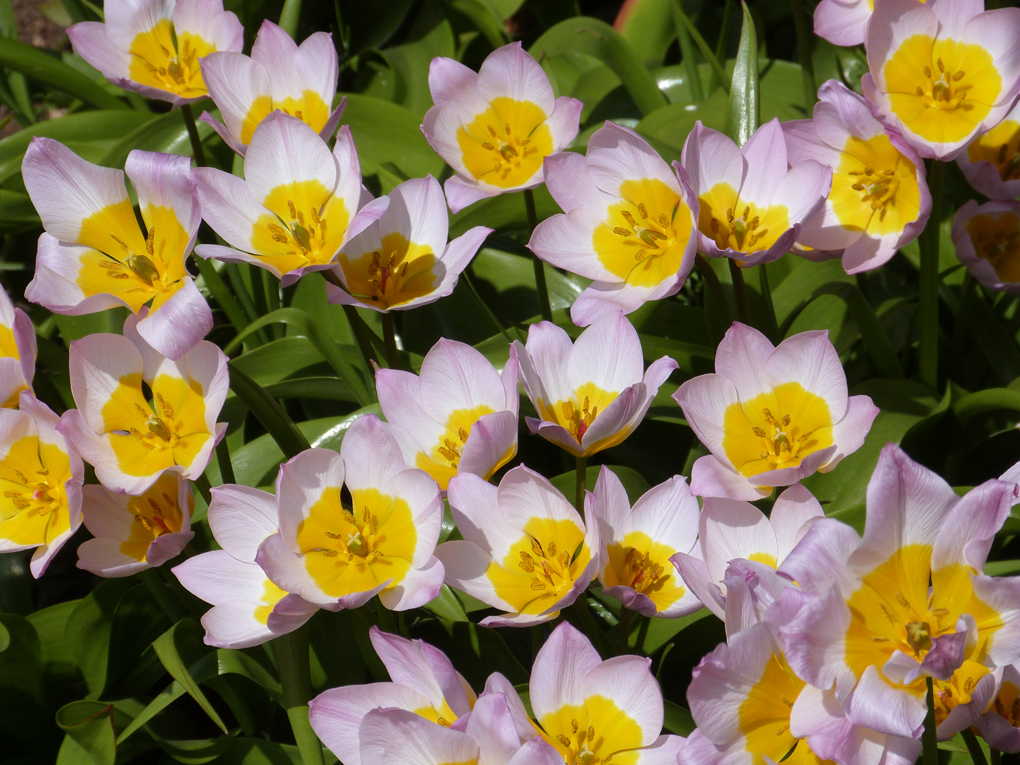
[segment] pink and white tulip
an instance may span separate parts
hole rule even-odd
[[[685,142],[681,162],[698,202],[698,249],[707,256],[732,258],[743,266],[751,266],[776,260],[789,251],[800,236],[803,226],[821,210],[829,193],[832,180],[832,169],[812,159],[789,166],[785,139],[778,118],[758,128],[743,146],[739,147],[724,134],[706,127],[698,121]]]
[[[702,375],[684,383],[673,396],[684,412],[687,421],[711,454],[697,459],[692,470],[691,491],[697,495],[750,501],[771,495],[774,486],[792,485],[817,471],[829,472],[846,456],[861,447],[879,410],[867,396],[848,396],[846,378],[837,353],[824,330],[805,332],[789,337],[775,348],[762,333],[738,322],[728,330],[716,353],[716,374]]]
[[[37,137],[30,144],[22,164],[24,182],[45,229],[39,240],[35,276],[26,289],[25,298],[57,314],[82,315],[124,305],[140,317],[138,332],[153,347],[170,358],[178,358],[194,347],[213,327],[212,313],[187,270],[186,260],[194,245],[202,218],[187,157],[132,150],[122,171],[87,163],[58,141]],[[125,172],[136,192],[146,231],[141,230],[125,186]]]
[[[993,128],[979,135],[971,141],[966,150],[957,156],[956,162],[972,187],[992,200],[1011,200],[1020,196],[1020,105],[1015,107]]]
[[[1020,704],[1017,700],[1020,696],[1020,669],[1013,663],[1004,668],[1001,681],[991,702],[985,704],[983,712],[974,727],[991,749],[1010,754],[1020,753]]]
[[[546,186],[564,212],[538,224],[528,245],[541,260],[595,281],[575,301],[571,309],[571,319],[577,326],[587,326],[606,313],[619,310],[629,314],[645,303],[677,293],[692,268],[697,251],[696,223],[698,203],[682,170],[674,171],[645,140],[632,130],[609,122],[590,137],[586,158],[570,151],[557,154],[545,160]]]
[[[371,206],[373,219],[341,246],[333,273],[345,289],[326,283],[330,302],[372,309],[384,313],[394,310],[404,310],[434,302],[452,292],[460,275],[492,230],[483,226],[475,227],[448,243],[449,226],[446,202],[440,183],[431,176],[401,182],[386,196],[374,201]]]
[[[974,200],[969,200],[955,213],[952,230],[952,238],[958,258],[972,276],[985,287],[993,290],[1020,293],[1020,203],[1013,201],[991,201],[980,205]]]
[[[853,47],[864,43],[868,24],[872,14],[875,0],[820,0],[814,11],[814,33],[836,46]]]
[[[547,76],[538,63],[517,41],[498,49],[488,56],[477,73],[452,59],[440,57],[433,59],[429,72],[429,87],[435,104],[425,115],[422,131],[432,147],[456,173],[445,183],[446,196],[454,213],[481,199],[512,191],[537,187],[543,183],[543,160],[566,147],[577,135],[582,102],[566,97],[556,98]]]
[[[617,445],[626,439],[641,423],[660,387],[678,366],[672,358],[663,356],[644,370],[642,350],[637,331],[620,311],[600,317],[572,343],[566,331],[550,322],[541,322],[530,326],[526,345],[513,341],[519,359],[522,385],[540,418],[525,418],[529,430],[576,456],[588,456]]]
[[[338,82],[338,57],[329,32],[315,32],[298,46],[288,33],[271,21],[264,20],[248,57],[239,52],[225,51],[211,53],[201,60],[202,73],[210,95],[222,114],[222,123],[206,111],[201,116],[233,150],[243,157],[258,125],[273,111],[282,111],[306,123],[326,141],[333,137],[346,101],[332,109]]]
[[[21,392],[27,389],[31,394],[37,354],[36,332],[31,320],[27,314],[19,308],[15,308],[5,290],[0,289],[0,406],[7,408],[17,407]]]

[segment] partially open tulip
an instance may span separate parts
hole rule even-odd
[[[599,578],[605,592],[621,601],[623,606],[649,617],[675,618],[697,611],[703,605],[678,576],[670,559],[679,552],[690,552],[697,540],[699,508],[683,477],[676,476],[650,489],[637,500],[632,508],[620,479],[608,468],[603,465],[594,491],[587,500],[599,525],[602,545]]]
[[[958,259],[978,282],[990,289],[1015,293],[1020,293],[1020,203],[1013,201],[991,201],[980,205],[974,200],[968,200],[956,213],[953,220],[952,237]]]
[[[400,449],[381,421],[373,415],[363,416],[348,428],[339,454],[323,448],[308,449],[281,466],[277,482],[280,530],[261,545],[257,561],[278,586],[326,609],[356,608],[377,595],[385,607],[400,611],[418,607],[437,597],[443,582],[444,567],[433,555],[442,525],[443,503],[436,482],[422,470],[406,469]],[[345,485],[352,498],[349,508],[341,500]]]
[[[608,122],[591,136],[586,157],[567,151],[548,158],[545,164],[546,185],[563,211],[537,225],[528,247],[539,257],[553,265],[595,281],[574,301],[570,316],[576,325],[585,327],[607,312],[619,310],[629,314],[645,303],[677,293],[694,264],[697,249],[696,226],[697,205],[685,176],[673,171],[646,141],[631,129]]]
[[[429,176],[406,181],[395,187],[388,196],[377,200],[371,205],[377,217],[344,243],[339,252],[339,265],[332,270],[345,289],[327,283],[330,302],[368,308],[384,313],[393,310],[404,310],[434,302],[452,292],[461,274],[492,229],[479,225],[448,243],[448,212],[442,188],[437,180]]]
[[[983,11],[983,3],[966,0],[942,0],[927,4],[911,0],[885,0],[877,3],[867,29],[865,44],[870,71],[862,79],[863,94],[878,107],[884,121],[895,129],[924,156],[950,161],[963,152],[971,139],[997,125],[1013,107],[1020,89],[1020,51],[1014,43],[1020,33],[1020,9],[1011,8]]]
[[[424,470],[436,480],[441,490],[445,491],[451,478],[461,473],[472,473],[486,480],[517,454],[519,396],[517,387],[518,363],[513,349],[501,375],[481,353],[469,345],[441,338],[424,358],[419,375],[395,369],[379,369],[375,375],[379,401],[389,429],[403,453],[406,464]]]
[[[273,494],[244,486],[226,485],[212,488],[212,498],[208,510],[208,523],[220,548],[191,557],[171,570],[190,593],[214,606],[203,615],[201,622],[206,631],[205,643],[218,647],[238,649],[258,645],[299,628],[318,610],[316,606],[282,590],[271,581],[255,561],[258,547],[265,539],[278,531],[277,502]]]
[[[691,490],[697,495],[750,501],[770,495],[775,486],[790,485],[817,471],[829,472],[846,456],[861,447],[878,410],[867,396],[848,396],[846,378],[837,353],[824,330],[805,332],[789,337],[775,348],[762,333],[738,322],[728,330],[716,353],[716,374],[702,375],[684,383],[674,395],[695,433],[712,454],[699,458],[692,469]]]
[[[214,344],[204,341],[176,361],[160,355],[139,336],[136,318],[130,316],[124,327],[124,336],[101,333],[89,335],[70,345],[70,386],[77,408],[64,413],[59,430],[95,468],[97,479],[110,490],[138,495],[153,485],[164,471],[179,472],[184,479],[195,480],[205,472],[216,443],[225,433],[227,423],[216,423],[229,387],[226,355]],[[152,393],[152,400],[147,399],[142,388],[143,381]]]
[[[109,80],[120,87],[177,105],[195,101],[207,95],[199,60],[216,51],[241,51],[243,44],[243,28],[234,13],[224,11],[222,0],[107,0],[103,6],[105,22],[81,22],[70,27],[67,32],[76,53],[97,69]]]
[[[31,384],[34,377],[37,349],[35,329],[28,315],[19,308],[15,308],[5,290],[0,289],[0,406],[12,408],[17,406],[21,392],[25,390],[31,391]]]
[[[205,111],[202,116],[234,151],[244,157],[255,130],[265,117],[275,111],[287,113],[306,123],[325,140],[330,139],[338,124],[345,102],[332,110],[338,79],[338,54],[328,32],[315,32],[298,46],[287,32],[271,21],[265,20],[260,28],[249,57],[234,51],[213,52],[202,59],[201,68],[210,95],[220,111],[223,123]]]
[[[956,162],[973,188],[993,200],[1012,200],[1020,195],[1020,106],[1015,106],[996,126],[973,139],[965,151],[957,156]]]
[[[104,577],[118,577],[129,576],[150,567],[157,567],[177,556],[195,535],[190,526],[194,503],[190,483],[177,472],[168,471],[140,496],[134,496],[112,491],[100,485],[88,485],[83,488],[83,522],[94,538],[81,544],[78,549],[78,567]]]
[[[497,49],[488,56],[477,73],[452,59],[440,57],[433,59],[429,72],[429,86],[435,105],[425,115],[422,131],[432,147],[456,173],[446,183],[445,188],[451,209],[454,213],[476,201],[510,191],[538,187],[543,181],[543,160],[565,148],[577,135],[582,102],[566,97],[556,98],[548,78],[536,60],[524,50],[518,41]]]
[[[881,123],[873,117],[865,100],[833,79],[821,87],[812,119],[783,122],[789,161],[795,165],[808,160],[815,160],[833,169],[832,186],[824,206],[814,217],[805,222],[797,242],[815,250],[842,256],[843,268],[850,274],[871,270],[887,262],[897,250],[916,238],[924,228],[931,210],[931,197],[926,184],[924,164],[914,149],[895,133],[887,132]]]
[[[743,146],[739,147],[728,137],[697,122],[684,144],[682,161],[698,203],[698,249],[708,256],[733,258],[745,267],[776,260],[789,251],[797,240],[803,227],[823,206],[831,186],[832,169],[814,160],[805,160],[790,168],[785,140],[777,118],[758,128]]]
[[[814,33],[834,45],[848,47],[858,46],[864,42],[868,23],[874,9],[875,0],[820,0],[814,11]]]
[[[548,480],[523,465],[507,471],[497,488],[475,475],[461,474],[451,480],[448,493],[450,508],[463,540],[448,541],[438,547],[436,553],[445,566],[447,584],[505,612],[482,620],[483,626],[530,626],[554,619],[580,596],[598,573],[599,547],[598,525],[587,508],[584,521],[574,508]]]
[[[1015,754],[1020,752],[1020,691],[1020,670],[1015,663],[1005,667],[996,695],[990,704],[986,704],[986,709],[974,727],[991,749],[1004,753]]]
[[[540,418],[525,418],[530,430],[576,456],[587,456],[617,445],[626,439],[640,424],[659,389],[678,365],[671,357],[663,356],[644,370],[640,340],[634,327],[620,311],[603,316],[582,332],[574,344],[563,329],[550,322],[541,322],[530,326],[526,345],[513,341],[520,363],[521,382]]]
[[[25,291],[26,298],[57,314],[78,315],[99,312],[115,306],[125,306],[138,315],[148,303],[149,309],[138,325],[138,333],[153,347],[170,358],[178,358],[197,344],[213,327],[212,313],[185,266],[202,220],[187,157],[132,150],[123,171],[92,165],[53,139],[35,137],[26,152],[22,167],[25,185],[46,229],[39,239],[35,276]],[[124,183],[125,172],[135,189],[145,230],[141,230]]]
[[[199,168],[194,171],[204,219],[230,246],[203,244],[195,248],[198,256],[232,262],[246,262],[268,270],[286,286],[297,281],[304,272],[327,269],[334,261],[340,246],[356,231],[355,217],[361,206],[362,186],[359,160],[348,128],[340,129],[332,154],[323,138],[303,121],[282,112],[273,112],[257,125],[244,159],[244,179],[214,168]]]
[[[4,491],[0,503],[0,553],[36,548],[29,567],[34,577],[41,576],[62,545],[76,532],[81,523],[82,485],[84,481],[84,466],[72,442],[68,442],[57,429],[59,418],[44,404],[35,399],[29,391],[22,391],[19,400],[19,410],[0,408],[0,487]]]

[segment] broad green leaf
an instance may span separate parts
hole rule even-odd
[[[245,738],[237,738],[226,752],[216,760],[216,765],[303,765],[303,761],[297,746],[287,745],[261,739]]]
[[[51,88],[64,92],[99,109],[129,109],[128,105],[62,61],[51,53],[11,38],[2,37],[0,41],[0,65],[9,70],[20,72],[32,79]]]
[[[989,388],[966,395],[954,403],[952,407],[955,415],[965,426],[978,417],[993,412],[1005,410],[1012,412],[1020,412],[1020,391],[1009,388]]]
[[[724,635],[721,622],[706,609],[702,608],[690,615],[674,619],[653,618],[648,621],[648,627],[632,633],[631,640],[632,647],[647,655],[652,654],[667,643],[674,640],[693,656],[700,656],[709,651]]]
[[[638,472],[631,468],[619,465],[607,465],[606,467],[617,475],[623,485],[631,505],[650,488],[646,479]],[[556,476],[550,479],[554,486],[573,504],[576,486],[576,474],[573,470]],[[600,465],[586,467],[586,490],[593,491],[602,468]]]
[[[110,150],[99,164],[110,167],[122,168],[130,152],[136,149],[189,156],[193,153],[185,124],[179,108],[166,113],[149,120],[126,135],[117,143]],[[204,141],[213,135],[213,130],[206,122],[198,121],[197,126],[200,138]]]
[[[400,27],[414,4],[414,0],[389,0],[379,4],[366,3],[362,0],[340,0],[338,4],[339,12],[344,24],[350,28],[350,40],[354,53],[368,49],[380,47],[390,40]],[[243,4],[251,1],[246,0]]]
[[[690,711],[687,709],[673,702],[666,700],[664,702],[665,712],[663,728],[670,733],[687,737],[694,730],[696,726]]]
[[[292,457],[304,450],[310,448],[307,440],[278,402],[266,393],[264,389],[231,363],[229,367],[230,387],[244,402],[263,425],[287,457]]]
[[[57,765],[78,765],[82,763],[92,763],[96,765],[113,765],[116,758],[116,730],[125,726],[131,720],[125,713],[115,708],[112,703],[82,700],[69,703],[60,708],[56,715],[56,723],[66,734],[57,759]]]
[[[505,36],[505,28],[502,17],[487,0],[446,0],[446,4],[453,10],[469,18],[482,34],[490,46],[495,49],[500,47],[508,42]]]
[[[676,37],[673,27],[673,7],[672,0],[633,0],[622,7],[614,23],[614,27],[631,45],[640,55],[644,64],[649,68],[661,65],[669,47]]]
[[[118,603],[129,590],[140,585],[130,579],[106,579],[78,603],[66,625],[66,641],[87,685],[92,699],[98,698],[106,686],[110,660],[110,637],[113,627],[113,621]]]
[[[0,612],[19,615],[28,615],[33,609],[33,603],[31,587],[32,578],[28,563],[31,551],[0,554]]]
[[[394,101],[419,117],[423,117],[425,113],[433,104],[428,82],[429,65],[434,57],[453,58],[456,52],[453,28],[446,18],[439,0],[427,0],[420,4],[404,43],[383,49],[380,54],[389,64],[397,78]]]
[[[421,119],[414,113],[395,103],[348,92],[346,105],[341,122],[350,127],[359,156],[385,168],[394,168],[402,178],[421,177],[428,174],[439,177],[445,165],[440,157],[431,149],[420,130]]]
[[[722,91],[717,91],[706,100],[698,104],[689,103],[685,104],[675,103],[653,111],[638,123],[636,130],[644,136],[658,140],[668,145],[674,153],[670,159],[679,159],[680,153],[689,134],[699,120],[707,127],[721,131],[725,128],[728,105],[728,99]]]
[[[469,622],[468,618],[454,591],[445,583],[441,588],[440,595],[424,606],[424,608],[439,617],[448,621],[457,622]]]
[[[221,762],[223,756],[233,745],[241,731],[237,730],[226,735],[210,739],[194,740],[179,740],[157,739],[158,746],[176,761],[185,765],[202,765],[213,762]]]
[[[11,642],[10,638],[10,634],[6,627],[0,621],[0,652],[4,651],[9,647]]]
[[[757,37],[754,22],[746,4],[742,2],[743,17],[740,41],[729,94],[729,106],[726,119],[726,132],[740,147],[748,140],[757,128],[760,120],[760,90]]]
[[[175,679],[198,704],[214,723],[226,734],[227,729],[220,717],[189,672],[188,667],[200,654],[203,650],[208,650],[201,641],[205,631],[194,620],[186,619],[176,624],[153,642],[152,647],[169,674]]]
[[[33,625],[39,639],[40,649],[40,667],[47,684],[65,684],[73,683],[77,685],[81,683],[80,675],[67,639],[67,624],[80,601],[74,600],[56,604],[36,611],[25,618]]]
[[[0,614],[0,624],[6,637],[6,647],[0,654],[0,737],[2,754],[41,754],[40,749],[51,754],[55,744],[51,713],[46,711],[44,683],[40,665],[40,649],[39,640],[34,628],[28,620],[11,614]]]

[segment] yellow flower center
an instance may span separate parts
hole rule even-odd
[[[719,248],[749,253],[769,249],[790,226],[787,207],[773,204],[763,209],[753,202],[742,201],[736,191],[729,184],[721,183],[699,196],[700,208],[698,225],[701,233],[713,239]]]
[[[550,403],[540,400],[537,403],[540,415],[543,420],[556,423],[564,427],[574,438],[580,447],[582,438],[597,417],[620,394],[604,390],[590,382],[577,387],[571,399]],[[624,430],[614,435],[603,445],[599,445],[599,450],[607,448],[620,442],[630,433]],[[589,445],[589,450],[595,445]]]
[[[1001,686],[998,694],[992,706],[993,711],[1004,719],[1013,727],[1020,727],[1020,688],[1010,681],[1004,681]]]
[[[539,106],[529,101],[518,101],[505,96],[493,100],[487,109],[457,131],[457,141],[462,152],[465,167],[475,179],[502,188],[508,188],[524,184],[538,172],[545,158],[553,152],[552,134],[546,122],[547,116]]]
[[[970,703],[973,691],[978,681],[984,676],[988,674],[991,670],[976,662],[967,659],[948,681],[933,679],[936,720],[938,724],[942,723],[952,710],[958,705]],[[996,701],[1003,699],[1006,688],[1005,683]],[[1006,698],[1010,698],[1007,691]],[[1003,706],[1005,712],[1007,707]]]
[[[969,162],[987,161],[996,167],[1003,182],[1020,179],[1020,121],[1008,118],[974,140],[967,149]]]
[[[675,574],[670,558],[677,551],[651,539],[645,532],[634,531],[627,533],[621,542],[608,545],[609,562],[604,571],[606,587],[627,586],[648,597],[660,612],[666,609],[686,594],[686,588]]]
[[[127,509],[134,519],[129,536],[120,546],[122,552],[139,560],[144,560],[150,543],[164,534],[180,532],[186,512],[189,518],[193,507],[183,508],[178,503],[178,482],[175,474],[164,473],[149,490],[139,497],[134,497],[128,502]]]
[[[751,754],[754,765],[764,765],[766,755],[779,763],[792,748],[801,760],[808,756],[816,762],[818,758],[811,753],[806,741],[795,738],[790,732],[790,716],[793,704],[805,684],[794,675],[783,660],[773,654],[767,663],[761,677],[751,688],[746,698],[741,702],[738,712],[739,728],[745,739],[745,750]]]
[[[192,33],[176,31],[170,19],[161,19],[150,29],[137,35],[131,44],[129,51],[131,61],[129,70],[131,79],[138,83],[173,93],[185,98],[196,98],[208,94],[200,71],[199,59],[215,51],[215,45]]]
[[[866,140],[851,136],[844,147],[838,165],[835,169],[830,199],[839,222],[846,228],[881,236],[902,231],[906,224],[916,219],[920,209],[920,197],[915,166],[891,142],[884,133]]]
[[[367,304],[384,308],[398,306],[430,293],[437,287],[438,280],[432,269],[438,261],[430,246],[407,241],[400,233],[391,233],[381,238],[381,248],[352,259],[345,253],[340,255],[340,264],[343,269],[351,294]]]
[[[1006,283],[1020,283],[1020,219],[1015,213],[1003,212],[996,217],[990,214],[975,215],[966,223],[966,230],[971,239],[977,257],[986,260],[994,269],[999,279]]]
[[[276,605],[281,600],[288,594],[267,578],[263,584],[263,592],[261,596],[260,603],[255,609],[254,616],[257,622],[263,625],[267,625],[268,619]]]
[[[454,410],[447,419],[444,432],[429,452],[421,451],[416,456],[415,466],[429,473],[444,491],[448,488],[449,480],[457,474],[462,451],[474,425],[482,416],[492,413],[493,409],[485,404],[469,409]],[[516,454],[516,445],[512,445],[504,455],[498,460],[489,473],[482,477],[486,480]]]
[[[241,143],[249,144],[258,125],[268,116],[275,111],[281,111],[306,123],[316,132],[321,131],[329,117],[329,107],[318,92],[306,89],[299,98],[288,97],[280,101],[275,101],[271,95],[262,95],[256,98],[243,120],[241,131]]]
[[[623,764],[637,762],[638,755],[633,751],[642,747],[642,733],[639,725],[611,699],[600,695],[588,696],[581,705],[566,705],[555,712],[547,714],[539,721],[543,730],[543,738],[558,751],[568,765],[604,765],[608,763]]]
[[[46,544],[69,529],[70,525],[65,483],[71,478],[70,463],[67,455],[54,445],[41,442],[37,436],[26,436],[15,442],[0,462],[0,488],[3,498],[0,502],[0,538],[21,545]]]

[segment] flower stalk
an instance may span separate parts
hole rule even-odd
[[[932,209],[928,222],[920,239],[920,276],[918,322],[920,335],[919,348],[920,377],[922,382],[934,388],[938,385],[938,368],[939,260],[942,193],[945,163],[936,159],[932,161],[928,177],[928,183],[932,201]]]
[[[284,704],[294,735],[304,765],[324,765],[322,747],[309,722],[309,711],[308,702],[312,695],[309,668],[309,636],[306,626],[296,631],[279,637],[273,642],[274,654],[282,686]]]
[[[537,294],[542,318],[546,321],[552,321],[552,311],[543,261],[533,254],[532,257],[534,269]],[[526,188],[523,192],[529,227],[532,233],[538,224],[536,208],[533,191]]]

